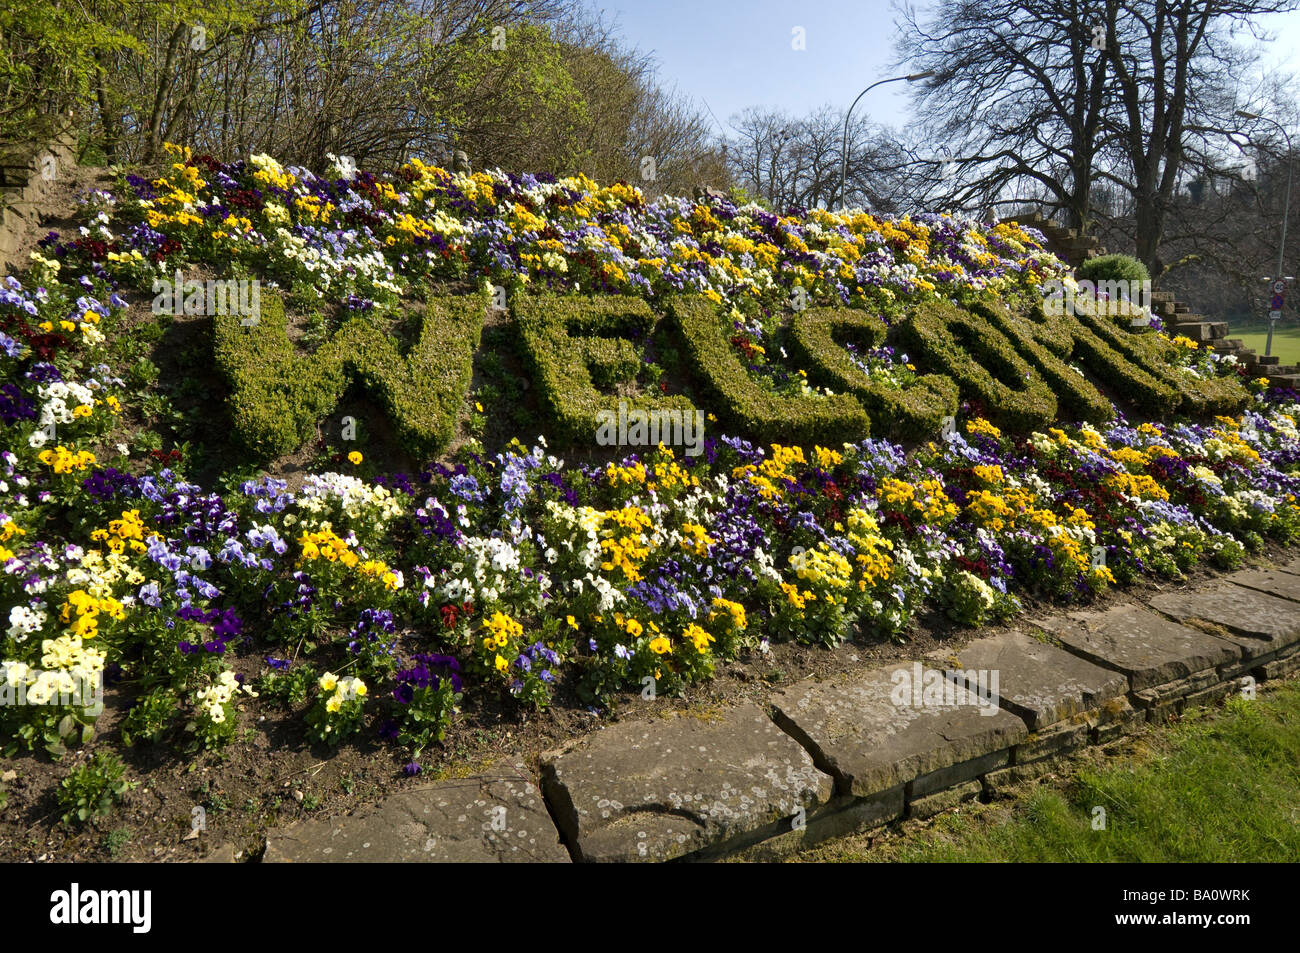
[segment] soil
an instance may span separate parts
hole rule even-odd
[[[762,701],[795,681],[861,671],[894,660],[956,651],[973,639],[1025,625],[1023,619],[1061,610],[1059,605],[1025,599],[1025,614],[1011,625],[965,630],[932,612],[915,620],[904,643],[851,641],[834,649],[783,643],[720,666],[715,678],[680,697],[646,700],[634,693],[621,694],[610,709],[597,712],[578,700],[573,684],[560,684],[552,707],[540,713],[524,712],[488,692],[469,692],[444,742],[424,753],[420,775],[408,776],[403,751],[375,739],[374,725],[336,750],[304,740],[301,714],[260,699],[241,706],[236,740],[219,753],[186,754],[166,743],[125,747],[118,731],[129,697],[108,685],[95,740],[56,763],[43,755],[26,754],[0,761],[0,861],[196,861],[218,845],[233,844],[242,861],[259,858],[268,830],[309,817],[338,817],[398,790],[442,777],[461,776],[520,763],[535,774],[542,754],[618,719],[664,717],[674,711],[705,713],[747,700]],[[180,411],[199,411],[194,437],[211,448],[229,447],[230,421],[224,409],[226,386],[211,361],[211,320],[202,316],[176,316],[151,352],[163,383],[186,380],[196,383],[171,395]],[[109,817],[81,826],[60,824],[55,791],[68,773],[104,749],[119,753],[128,767],[127,779],[136,784]],[[418,473],[419,465],[400,450],[383,413],[363,392],[352,390],[341,403],[367,433],[366,463],[376,471]],[[47,213],[28,235],[30,245],[53,229],[65,234],[74,227],[75,196],[89,188],[109,188],[112,178],[102,169],[78,168],[60,179]],[[343,460],[327,433],[339,433],[341,410],[321,424],[322,441],[271,462],[264,469],[297,489],[306,473]],[[1223,574],[1201,569],[1187,582],[1138,583],[1107,595],[1085,608],[1096,609],[1195,584],[1211,584]],[[512,421],[536,419],[538,403],[519,360],[505,348],[496,373],[515,377],[520,390]],[[131,305],[124,320],[128,329],[154,320],[145,292],[122,292]],[[512,337],[507,315],[489,311],[483,333]],[[263,669],[260,652],[231,662],[250,679]],[[490,453],[509,438],[490,414],[486,441]],[[194,807],[203,808],[207,828],[196,837],[190,836]],[[193,474],[206,487],[221,473],[216,452],[211,472]],[[674,393],[689,386],[670,370],[666,377]],[[126,421],[131,429],[148,428],[152,422],[137,416]],[[474,387],[485,377],[476,359]],[[468,437],[463,428],[452,449]],[[1264,555],[1283,558],[1282,549]]]
[[[581,704],[569,683],[561,685],[552,708],[535,714],[521,711],[484,692],[469,693],[444,742],[425,752],[419,776],[405,774],[406,757],[398,748],[376,741],[371,730],[334,750],[304,741],[301,714],[258,702],[241,706],[238,739],[219,753],[183,754],[165,745],[123,746],[117,728],[127,700],[111,686],[105,692],[105,707],[94,742],[55,763],[42,755],[24,755],[2,762],[8,801],[0,812],[0,861],[187,861],[200,859],[215,846],[231,843],[243,861],[259,858],[269,830],[309,817],[340,817],[398,790],[445,777],[457,777],[522,764],[536,777],[542,755],[617,720],[666,717],[676,711],[704,715],[746,700],[759,703],[799,680],[860,672],[896,660],[955,653],[972,640],[1027,626],[1026,620],[1062,610],[1060,605],[1027,601],[1025,614],[1010,624],[973,629],[957,627],[936,613],[915,622],[903,643],[853,641],[834,648],[783,643],[721,666],[714,679],[679,696],[647,700],[634,693],[622,693],[610,709],[598,712]],[[130,780],[139,783],[108,818],[80,827],[61,824],[54,794],[61,780],[100,749],[121,752]],[[1226,573],[1202,569],[1183,581],[1138,583],[1110,593],[1083,608],[1093,611],[1183,588],[1211,586]],[[207,830],[191,838],[193,808],[203,807]],[[1295,552],[1276,547],[1258,561],[1264,564],[1294,558]],[[259,657],[234,660],[250,676],[261,668]]]

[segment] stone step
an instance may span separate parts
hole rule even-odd
[[[1276,355],[1258,355],[1255,362],[1262,366],[1276,366],[1280,365],[1280,358]]]
[[[1190,313],[1190,307],[1179,302],[1175,302],[1173,307],[1174,313]]]
[[[1171,329],[1179,335],[1185,336],[1198,343],[1210,342],[1216,339],[1216,328],[1209,322],[1197,322],[1199,323],[1174,325]],[[1222,333],[1226,333],[1226,324],[1222,324]]]
[[[1285,373],[1269,373],[1268,378],[1269,384],[1274,387],[1282,387],[1292,389],[1300,389],[1300,373],[1289,374]]]
[[[526,768],[520,764],[499,773],[444,780],[397,793],[379,803],[343,817],[310,819],[268,832],[263,863],[429,862],[434,863],[504,862],[565,863],[571,860],[551,819],[541,795]]]

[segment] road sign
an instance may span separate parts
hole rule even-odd
[[[1276,311],[1280,311],[1284,306],[1284,296],[1281,294],[1276,294],[1272,296],[1271,304],[1271,308]]]
[[[1278,279],[1273,282],[1272,286],[1272,290],[1275,295],[1281,295],[1285,293],[1286,284],[1284,280]]]
[[[1270,320],[1276,320],[1280,319],[1281,315],[1281,310],[1271,310],[1269,314]]]

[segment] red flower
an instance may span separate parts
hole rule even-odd
[[[458,620],[458,611],[456,607],[451,605],[445,605],[441,607],[441,612],[444,626],[449,629],[454,628]]]

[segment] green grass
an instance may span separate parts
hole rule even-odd
[[[1293,364],[1300,363],[1300,327],[1277,327],[1274,332],[1272,353],[1280,358],[1282,364]],[[1267,335],[1267,328],[1252,327],[1241,330],[1230,328],[1227,337],[1241,339],[1246,347],[1254,349],[1259,356],[1264,354]]]
[[[1300,681],[1292,681],[1254,701],[1233,697],[1222,710],[1191,716],[1175,727],[1149,730],[1107,763],[1081,766],[1071,778],[1034,787],[1024,800],[977,805],[937,817],[928,827],[902,833],[873,831],[807,851],[798,860],[833,862],[1022,862],[1045,861],[1096,862],[1293,862],[1300,854]],[[1105,830],[1093,828],[1094,807],[1105,808]],[[1092,748],[1094,760],[1105,757]]]

